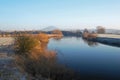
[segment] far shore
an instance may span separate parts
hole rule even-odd
[[[112,34],[98,34],[97,38],[98,37],[103,38],[111,38],[120,39],[120,35]]]

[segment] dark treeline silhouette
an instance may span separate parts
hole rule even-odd
[[[72,31],[63,31],[59,30],[58,32],[58,30],[48,31],[43,31],[37,30],[35,31],[14,31],[10,32],[4,31],[0,31],[0,36],[2,37],[4,37],[7,36],[5,37],[9,36],[13,36],[25,33],[28,34],[34,34],[45,33],[50,34],[57,33],[61,34],[66,37],[73,37],[73,36],[77,37],[81,37],[82,33],[80,30]]]
[[[81,37],[82,33],[81,31],[61,31],[64,36],[66,37],[70,37],[74,36],[77,37]],[[49,31],[45,33],[51,34],[52,32],[53,31]]]
[[[97,33],[101,34],[105,34],[105,32],[106,32],[104,27],[100,26],[98,26],[97,29]]]

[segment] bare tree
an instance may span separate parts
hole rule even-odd
[[[101,26],[98,26],[97,29],[97,33],[102,34],[106,33],[105,32],[105,28]]]
[[[83,33],[89,33],[88,29],[84,29]]]

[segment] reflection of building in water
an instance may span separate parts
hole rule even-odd
[[[96,42],[90,41],[86,39],[83,39],[83,41],[87,44],[92,47],[98,46],[98,43]]]

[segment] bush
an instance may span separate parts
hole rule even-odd
[[[28,53],[33,49],[37,47],[35,46],[39,46],[39,41],[31,36],[21,35],[23,36],[19,36],[15,38],[15,44],[14,42],[15,46],[14,44],[15,51],[17,54],[21,54]]]
[[[37,34],[36,36],[33,36],[38,39],[40,42],[44,43],[48,43],[49,39],[48,35],[44,33],[39,33],[41,34]]]
[[[101,26],[98,26],[97,29],[97,33],[101,34],[105,34],[105,28]]]
[[[16,62],[18,66],[19,66],[22,71],[26,72],[29,76],[28,75],[29,79],[29,80],[33,80],[31,79],[38,80],[48,80],[46,79],[51,80],[79,80],[78,77],[79,76],[76,76],[74,72],[71,70],[62,65],[58,64],[56,61],[56,57],[49,58],[44,56],[45,55],[38,55],[39,58],[36,59],[35,57],[34,59],[32,55],[30,55],[26,57],[24,56],[19,56],[16,58]],[[45,78],[43,79],[40,78]]]
[[[41,51],[36,47],[43,47],[39,45],[41,44],[45,42],[47,41],[45,40],[44,39],[48,38],[46,37],[48,36],[43,37],[45,36],[39,37],[42,35],[38,35],[38,37],[31,35],[33,36],[29,35],[24,35],[22,36],[16,37],[15,42],[16,59],[16,61],[15,61],[19,69],[24,72],[28,74],[28,78],[30,78],[27,80],[47,80],[45,79],[54,80],[80,80],[76,78],[79,78],[77,77],[76,76],[72,70],[68,69],[64,66],[57,63],[56,57],[56,53],[54,51],[50,51],[46,50]],[[21,55],[16,55],[19,54]],[[43,39],[42,41],[41,39],[42,39]],[[39,42],[41,41],[41,43]]]

